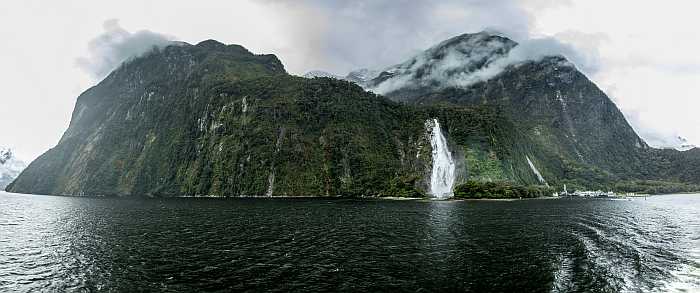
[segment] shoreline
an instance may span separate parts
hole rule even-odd
[[[453,198],[449,200],[460,201],[494,201],[509,202],[514,201],[535,200],[550,200],[561,199],[561,197],[537,197],[533,198],[473,198],[475,199],[467,198]]]
[[[527,200],[548,200],[578,198],[595,199],[614,199],[637,198],[651,197],[669,195],[700,195],[700,192],[684,192],[664,194],[646,194],[624,195],[619,195],[604,197],[597,197],[565,196],[551,197],[547,196],[532,198],[457,198],[453,197],[444,199],[440,199],[428,197],[404,197],[388,196],[384,197],[376,196],[361,196],[357,197],[337,196],[310,196],[312,195],[296,196],[283,195],[275,196],[266,196],[244,195],[236,196],[200,195],[187,195],[165,196],[158,197],[152,196],[142,196],[94,195],[68,195],[46,194],[16,193],[12,192],[2,191],[3,193],[19,195],[27,195],[50,196],[63,197],[86,198],[107,198],[130,199],[162,199],[185,198],[212,199],[314,199],[337,200],[347,199],[364,200],[378,200],[401,201],[417,201],[419,200],[430,201],[498,201],[505,202]]]

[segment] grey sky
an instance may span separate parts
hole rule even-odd
[[[565,53],[611,96],[639,132],[654,145],[679,134],[688,137],[691,142],[700,143],[700,101],[696,96],[700,89],[700,36],[695,30],[700,22],[693,14],[700,7],[692,1],[576,0],[497,0],[425,1],[421,0],[305,1],[165,1],[51,1],[5,0],[0,15],[0,76],[4,89],[0,97],[0,146],[11,146],[22,159],[30,160],[54,146],[67,126],[76,97],[106,74],[124,58],[171,39],[194,43],[211,38],[227,43],[241,44],[255,53],[275,53],[291,73],[301,74],[314,68],[342,74],[351,69],[392,65],[447,38],[463,33],[488,29],[502,32],[520,42],[533,44],[533,50],[553,50]]]
[[[97,80],[103,79],[115,68],[119,66],[124,60],[140,55],[153,49],[154,46],[161,47],[167,46],[175,37],[164,35],[146,30],[142,30],[132,33],[121,27],[117,19],[111,19],[104,22],[103,26],[104,32],[100,35],[92,40],[88,44],[88,56],[76,58],[76,62],[78,66]]]

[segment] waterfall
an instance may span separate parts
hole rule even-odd
[[[273,196],[274,185],[275,175],[274,170],[271,170],[271,171],[268,177],[268,188],[266,194],[267,197],[269,197]]]
[[[455,163],[448,148],[447,141],[441,130],[440,124],[437,119],[427,120],[425,126],[431,128],[432,161],[432,168],[430,188],[430,193],[433,197],[440,198],[447,198],[453,195],[453,187],[455,179]]]
[[[536,176],[539,182],[546,185],[547,186],[549,186],[539,171],[535,166],[528,156],[526,154],[526,159],[531,169]]]

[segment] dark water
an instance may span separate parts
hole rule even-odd
[[[0,193],[0,292],[27,291],[119,291],[368,291],[579,292],[659,292],[700,290],[700,195],[671,195],[624,201],[593,199],[490,202],[293,199],[159,199],[144,200],[35,196]]]

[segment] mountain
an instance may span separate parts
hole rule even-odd
[[[402,92],[404,102],[423,95],[427,92],[456,87],[463,88],[480,81],[488,79],[504,68],[503,61],[508,60],[509,52],[517,46],[516,42],[504,37],[483,32],[475,34],[465,34],[446,40],[400,64],[388,68],[378,74],[370,81],[364,85],[370,89],[381,94],[395,93]]]
[[[16,158],[11,150],[9,149],[0,148],[0,190],[4,190],[21,172],[27,166],[24,162]]]
[[[302,76],[306,78],[325,77],[332,78],[336,79],[349,81],[364,87],[373,79],[378,76],[380,72],[375,70],[372,70],[364,68],[364,69],[355,70],[350,72],[345,76],[336,75],[325,71],[317,70],[309,71]]]
[[[695,148],[697,148],[697,146],[691,143],[685,138],[681,136],[676,136],[675,138],[668,143],[668,145],[661,146],[661,148],[676,149],[674,150],[682,151],[686,151],[691,150]]]
[[[500,166],[496,169],[511,180],[519,179],[507,175],[515,162],[532,161],[544,179],[551,183],[587,187],[598,187],[625,180],[666,180],[679,181],[683,176],[674,168],[683,164],[677,153],[660,151],[651,148],[636,134],[614,103],[591,81],[563,56],[544,56],[524,60],[518,53],[518,43],[504,37],[483,32],[475,34],[464,34],[445,41],[400,64],[388,68],[364,86],[371,90],[380,93],[395,101],[415,105],[440,105],[452,107],[465,107],[477,105],[488,105],[504,111],[506,117],[515,122],[517,132],[521,137],[517,143],[526,151],[515,156],[496,153]],[[478,154],[480,147],[462,143],[459,148]],[[467,160],[483,164],[484,156],[471,158]],[[451,126],[460,122],[445,121],[449,137]],[[691,173],[692,183],[698,183],[698,173]],[[478,177],[481,172],[472,168],[471,174]]]
[[[126,62],[98,84],[79,95],[70,125],[57,145],[35,160],[7,189],[12,192],[75,195],[154,196],[199,195],[233,196],[246,195],[410,196],[445,195],[456,184],[474,181],[499,181],[556,186],[663,192],[693,188],[689,183],[700,183],[700,152],[652,149],[637,136],[612,101],[592,82],[561,55],[529,59],[512,57],[519,44],[502,36],[480,33],[457,36],[381,73],[364,70],[352,72],[343,80],[317,72],[306,78],[289,75],[275,55],[255,55],[239,45],[226,45],[209,39],[196,45],[182,44],[172,45]]]
[[[350,81],[364,87],[369,82],[378,76],[382,72],[378,71],[365,68],[356,70],[355,70],[348,73],[343,79]]]
[[[307,78],[324,77],[339,79],[342,79],[342,77],[338,76],[328,72],[317,70],[312,70],[314,71],[310,71],[304,74],[303,77]]]
[[[274,55],[255,55],[238,45],[226,45],[210,40],[194,45],[169,46],[125,63],[101,82],[78,97],[69,127],[57,145],[36,159],[8,188],[12,192],[75,195],[163,196],[184,195],[372,195],[419,196],[427,193],[431,158],[430,132],[426,123],[438,110],[417,108],[399,104],[364,90],[355,84],[330,78],[302,78],[287,74],[279,60]],[[491,122],[474,121],[464,132],[475,136],[500,131],[501,126]],[[477,113],[497,117],[486,108],[443,110],[441,115],[463,116],[476,121]]]

